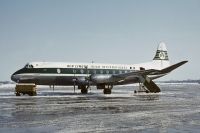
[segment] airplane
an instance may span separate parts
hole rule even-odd
[[[34,83],[35,85],[39,85],[60,86],[74,86],[74,92],[77,85],[79,90],[80,88],[82,94],[87,94],[89,86],[95,86],[99,89],[103,89],[103,94],[111,94],[113,86],[120,85],[124,85],[128,84],[139,83],[141,88],[144,88],[145,93],[157,93],[162,90],[153,82],[153,80],[164,76],[168,74],[172,71],[189,61],[182,61],[174,65],[170,65],[170,63],[166,46],[164,42],[161,42],[158,46],[156,53],[152,61],[144,63],[126,65],[128,64],[109,64],[93,63],[95,62],[89,63],[74,63],[52,62],[32,62],[28,63],[21,69],[17,71],[11,76],[11,80],[17,83]]]

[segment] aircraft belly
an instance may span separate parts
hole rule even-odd
[[[19,81],[21,83],[34,83],[38,85],[72,85],[75,83],[73,82],[74,76],[54,76],[50,75],[52,76],[41,75],[37,74],[38,75],[20,75],[19,78],[20,76]]]
[[[38,80],[39,80],[38,84],[43,85],[64,85],[68,86],[69,84],[69,86],[74,84],[74,80],[73,82],[74,76],[72,77],[73,76],[66,77],[68,76],[55,76],[53,77],[39,77]]]

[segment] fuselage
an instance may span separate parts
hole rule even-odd
[[[11,77],[11,79],[20,85],[22,83],[29,84],[29,83],[37,85],[53,85],[53,88],[55,85],[70,86],[74,86],[74,91],[76,86],[80,89],[82,94],[87,94],[89,86],[95,86],[99,89],[103,89],[104,94],[111,94],[111,91],[114,85],[120,85],[137,83],[142,84],[146,87],[142,91],[148,92],[157,93],[161,91],[159,87],[153,82],[153,79],[159,78],[169,73],[183,64],[187,63],[187,61],[183,61],[173,65],[170,65],[170,63],[166,47],[162,41],[158,46],[156,53],[152,61],[144,63],[126,65],[128,64],[112,64],[90,63],[74,63],[52,62],[32,62],[27,64],[21,69],[15,72]]]
[[[25,65],[25,67],[15,72],[11,77],[12,80],[18,83],[34,83],[38,85],[74,85],[75,82],[76,84],[77,85],[86,84],[86,78],[90,76],[91,75],[108,75],[106,76],[133,72],[142,70],[153,69],[160,69],[162,68],[158,68],[156,62],[152,62],[139,64],[130,65],[122,64],[112,64],[90,63],[73,63],[51,62],[33,62]],[[138,79],[134,77],[130,77],[122,81],[114,83],[114,84],[118,85],[127,84],[138,82]],[[148,75],[153,79],[158,78],[164,76],[165,74],[161,75]],[[93,83],[91,83],[91,85],[96,85]],[[76,82],[73,81],[76,80]]]

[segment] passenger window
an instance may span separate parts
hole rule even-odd
[[[82,68],[80,71],[83,75],[84,71]]]
[[[109,70],[107,70],[106,73],[109,74]]]
[[[122,71],[119,71],[119,74],[122,74]]]
[[[96,70],[94,70],[93,73],[96,74]]]
[[[100,73],[103,74],[103,70],[100,70]]]
[[[76,74],[76,70],[73,70],[73,73]]]
[[[90,74],[90,72],[91,71],[87,70],[87,74]]]
[[[116,73],[114,69],[113,72],[114,75]]]

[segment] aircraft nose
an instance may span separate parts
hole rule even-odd
[[[18,80],[18,79],[17,75],[14,74],[16,73],[12,74],[11,79],[12,81],[17,82]]]

